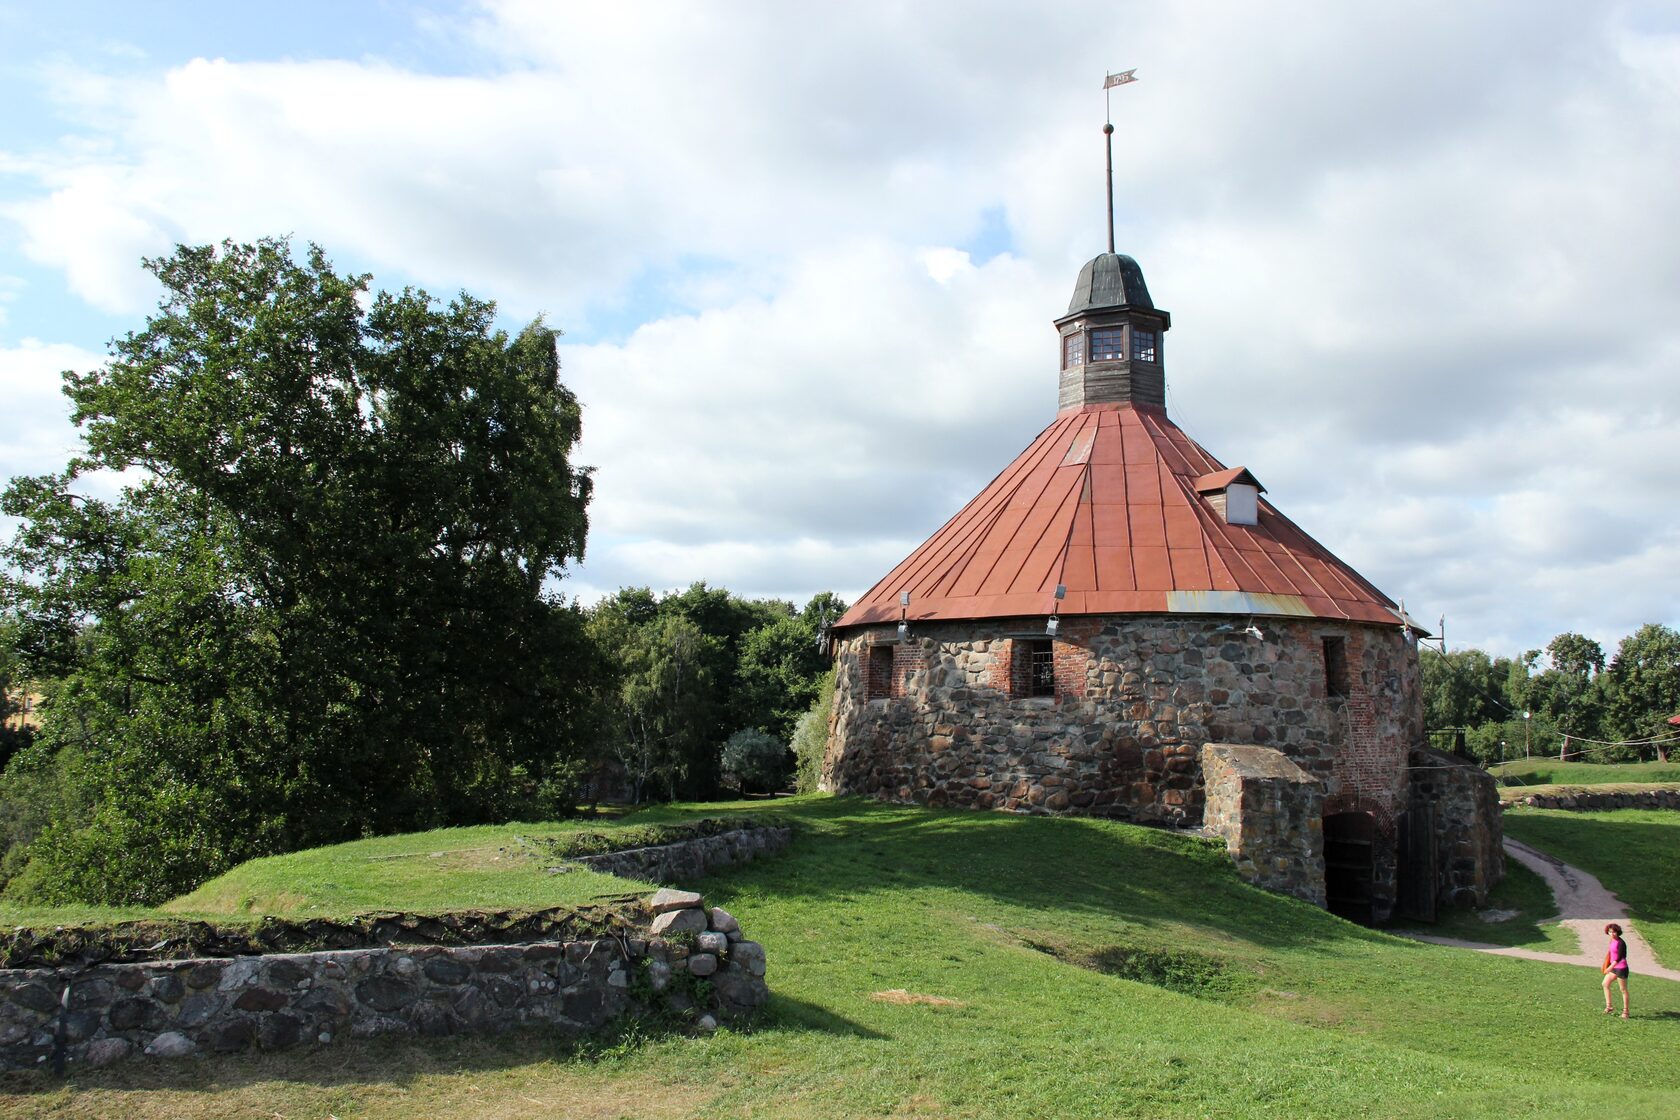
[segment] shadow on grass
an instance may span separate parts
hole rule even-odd
[[[0,1073],[0,1094],[22,1096],[81,1090],[163,1090],[214,1093],[277,1081],[331,1088],[404,1084],[422,1078],[466,1072],[487,1074],[545,1062],[572,1063],[581,1070],[606,1069],[650,1047],[706,1043],[675,1020],[622,1019],[597,1032],[575,1036],[544,1028],[527,1028],[496,1035],[457,1035],[438,1038],[388,1037],[262,1053],[255,1052],[171,1061],[134,1060],[101,1070],[80,1071],[63,1078],[35,1071]],[[778,1031],[812,1032],[881,1041],[889,1037],[807,1001],[777,995],[765,1009],[725,1028],[738,1035]]]
[[[747,1026],[747,1034],[768,1029],[803,1030],[870,1040],[889,1040],[889,1036],[845,1018],[820,1005],[788,996],[773,993],[770,1003],[760,1017]]]
[[[1435,924],[1400,922],[1395,925],[1414,932],[1489,945],[1523,947],[1568,953],[1578,948],[1574,938],[1566,932],[1557,938],[1558,907],[1551,890],[1540,876],[1506,855],[1504,878],[1492,889],[1484,907],[1463,906],[1443,909]],[[1485,921],[1480,915],[1488,910],[1514,914],[1504,921]],[[1555,936],[1549,936],[1545,926],[1549,926]]]
[[[1082,914],[1154,928],[1173,921],[1216,928],[1261,946],[1279,948],[1383,936],[1335,918],[1308,904],[1259,890],[1242,881],[1219,843],[1191,835],[1091,818],[1029,816],[884,804],[856,797],[800,801],[761,810],[764,816],[785,814],[801,823],[792,845],[779,858],[731,869],[709,877],[705,889],[721,896],[763,894],[813,908],[913,890],[949,890],[971,893],[1030,911]]]

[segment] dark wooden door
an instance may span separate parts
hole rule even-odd
[[[1401,821],[1399,884],[1399,907],[1402,915],[1408,919],[1432,923],[1437,921],[1438,867],[1436,847],[1435,806],[1429,802],[1412,807]]]

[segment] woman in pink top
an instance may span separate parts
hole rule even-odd
[[[1629,969],[1622,927],[1615,923],[1610,923],[1605,928],[1605,933],[1611,937],[1603,967],[1604,976],[1603,985],[1605,1000],[1604,1014],[1613,1014],[1612,980],[1619,982],[1622,999],[1622,1018],[1629,1019],[1628,1004],[1628,983]]]

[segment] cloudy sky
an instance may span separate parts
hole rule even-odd
[[[497,300],[510,329],[541,313],[564,330],[564,375],[586,405],[583,461],[598,468],[589,556],[568,583],[585,600],[622,585],[682,586],[698,578],[748,594],[859,593],[979,490],[1054,414],[1057,317],[1082,263],[1104,247],[1101,132],[1104,72],[1136,66],[1141,81],[1116,93],[1118,236],[1175,322],[1166,349],[1171,415],[1219,459],[1253,469],[1277,506],[1423,619],[1446,615],[1449,642],[1512,652],[1575,628],[1610,643],[1647,620],[1680,625],[1680,524],[1675,502],[1680,386],[1680,3],[1132,3],[611,3],[291,0],[288,4],[0,2],[0,477],[57,468],[73,444],[57,374],[101,362],[109,338],[140,325],[158,295],[138,260],[176,245],[286,233],[323,244],[342,271]]]

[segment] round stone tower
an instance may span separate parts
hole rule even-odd
[[[1135,260],[1105,252],[1082,268],[1068,312],[1057,320],[1058,412],[1047,428],[978,495],[860,599],[834,626],[837,695],[822,776],[827,789],[908,802],[1030,812],[1097,814],[1148,823],[1200,825],[1206,797],[1201,750],[1210,743],[1270,747],[1311,778],[1321,797],[1323,892],[1331,907],[1365,920],[1383,920],[1395,904],[1398,833],[1408,804],[1407,752],[1424,742],[1415,630],[1390,599],[1277,511],[1254,472],[1220,463],[1175,425],[1165,411],[1164,338],[1171,316],[1154,306]]]

